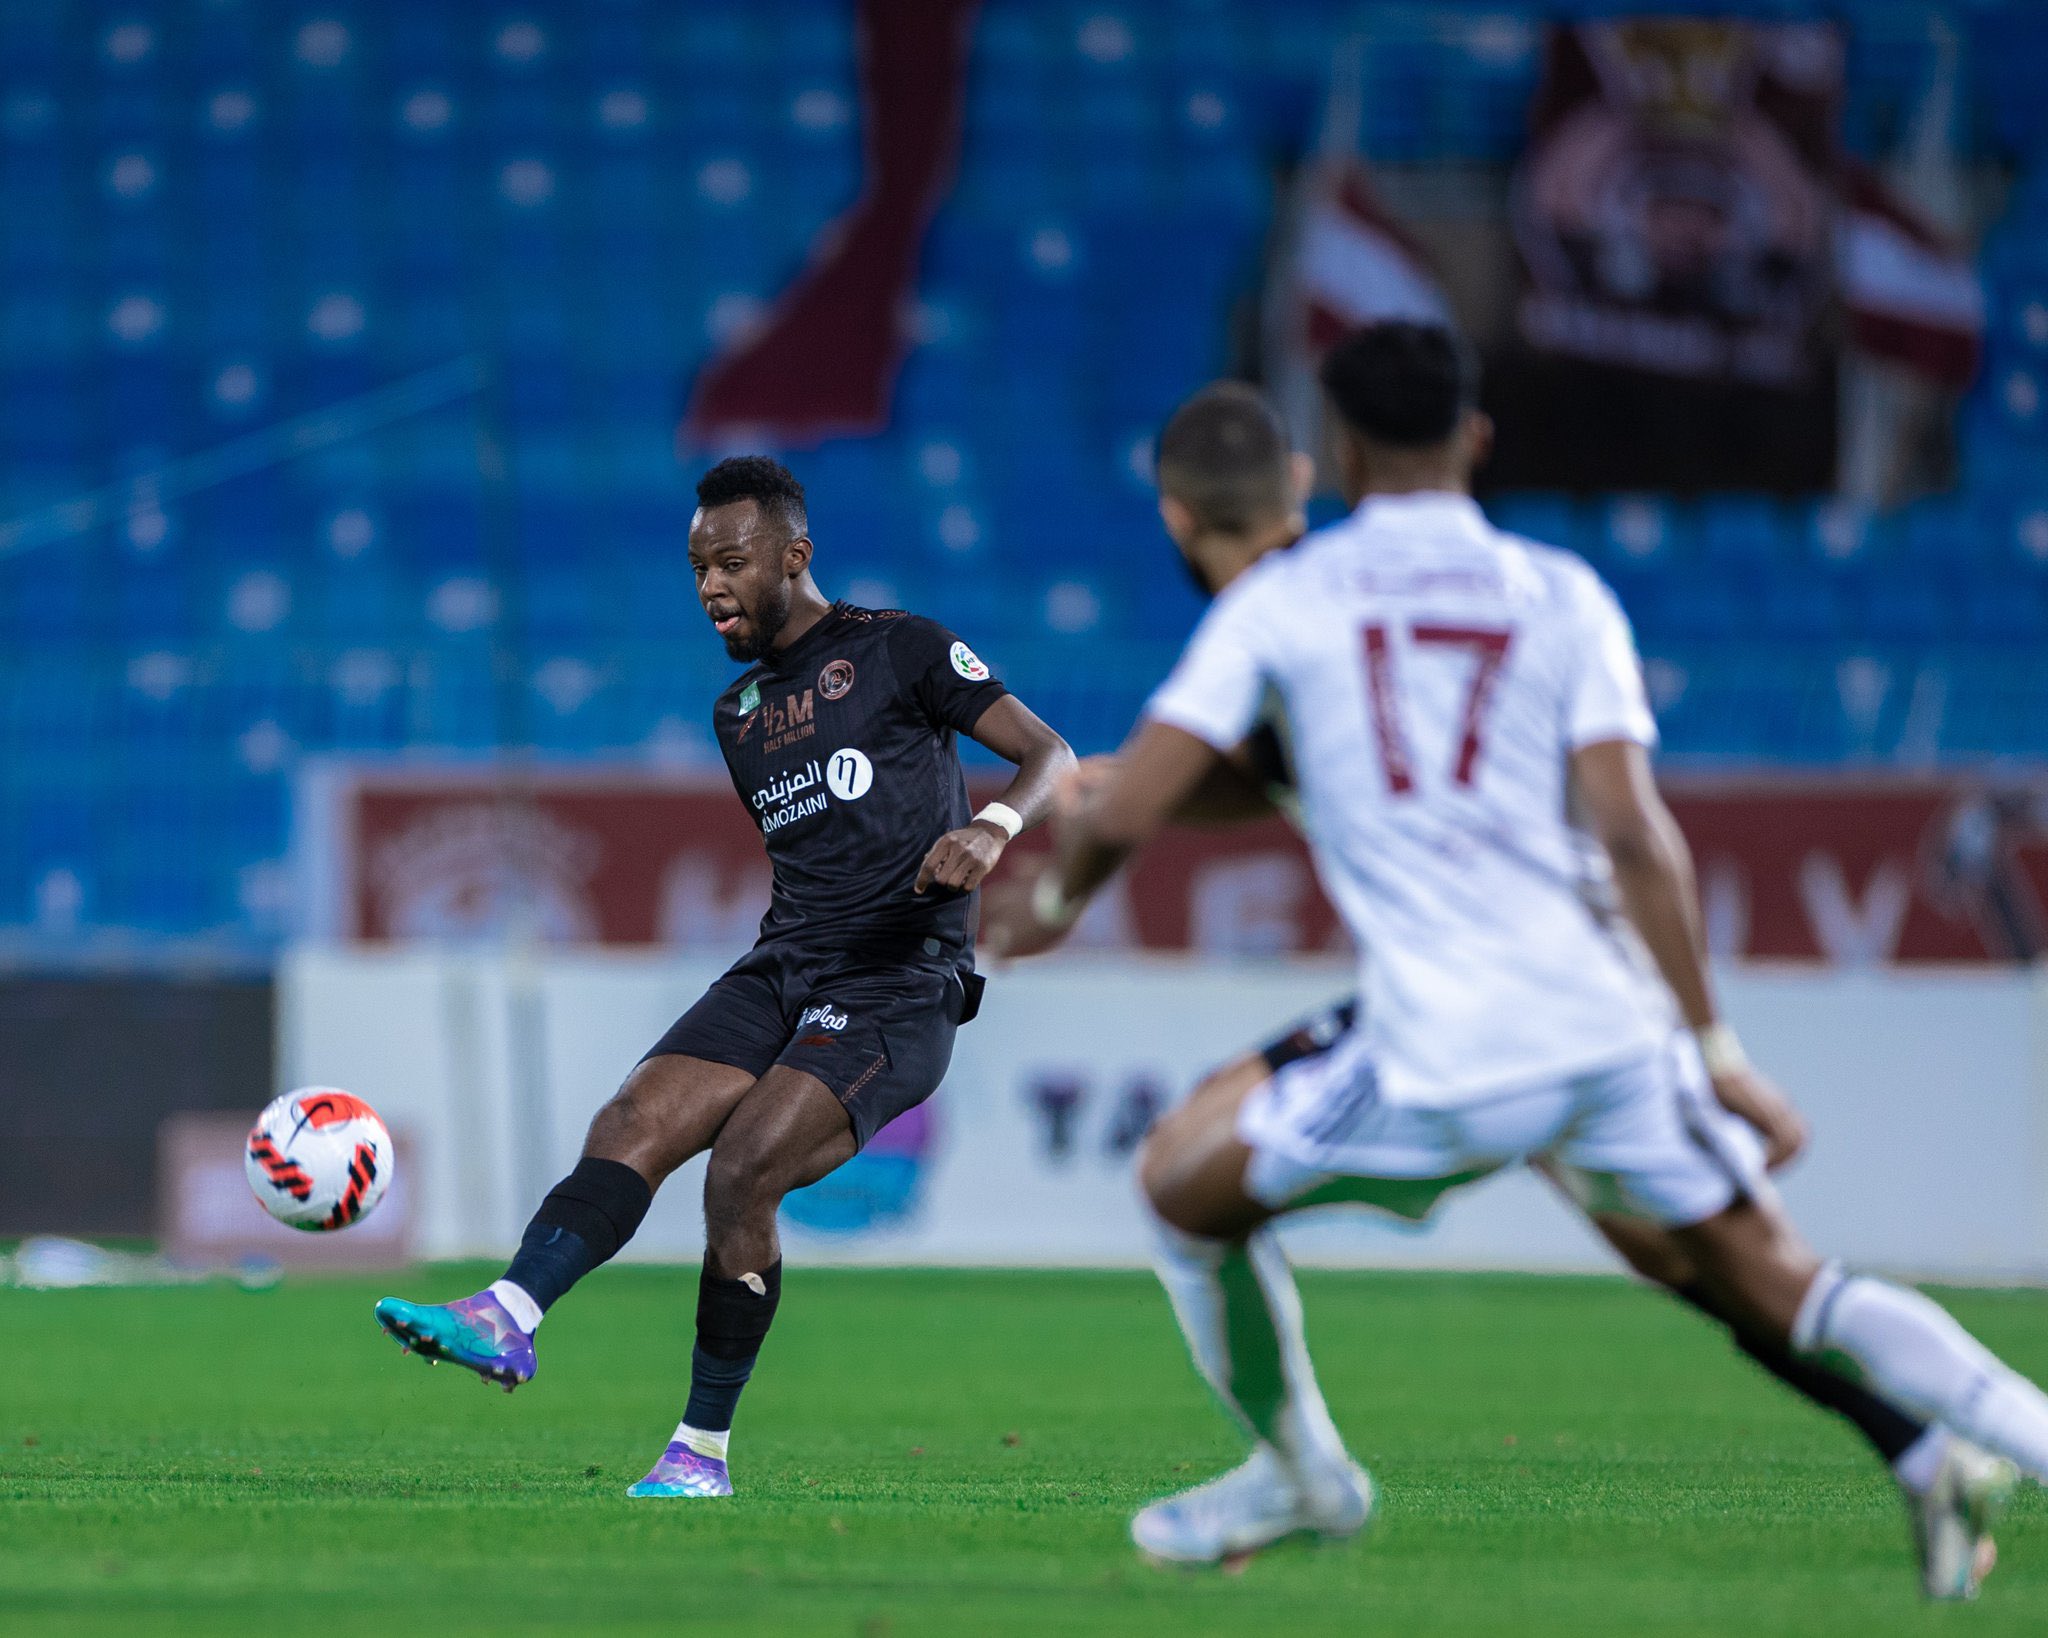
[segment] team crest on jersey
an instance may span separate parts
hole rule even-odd
[[[953,668],[960,676],[971,682],[982,682],[990,679],[991,673],[986,664],[963,642],[955,640],[950,649],[950,661]]]
[[[855,678],[855,668],[851,662],[843,659],[837,659],[827,664],[819,675],[817,687],[824,700],[835,701],[844,697],[852,688]]]
[[[747,714],[757,710],[761,702],[760,688],[758,682],[750,682],[739,696],[738,709],[741,714]]]

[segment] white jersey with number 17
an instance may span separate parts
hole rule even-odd
[[[1432,493],[1370,498],[1349,518],[1265,559],[1219,596],[1146,713],[1225,751],[1241,742],[1276,699],[1291,739],[1306,830],[1323,884],[1361,951],[1362,1028],[1386,1099],[1418,1105],[1452,1105],[1617,1064],[1663,1045],[1674,1023],[1670,999],[1610,910],[1606,858],[1569,816],[1569,756],[1583,745],[1618,739],[1654,745],[1655,729],[1628,624],[1610,591],[1579,558],[1496,531],[1468,496]]]

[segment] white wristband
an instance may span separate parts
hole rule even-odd
[[[986,821],[1005,831],[1007,839],[1014,840],[1025,827],[1022,816],[1013,809],[1001,802],[991,802],[973,816],[975,821]]]
[[[1032,912],[1041,925],[1050,929],[1062,930],[1072,925],[1084,906],[1068,899],[1061,886],[1057,867],[1042,872],[1035,881],[1031,897]]]
[[[1694,1032],[1708,1074],[1715,1078],[1740,1072],[1750,1067],[1747,1055],[1733,1028],[1724,1022],[1718,1022]]]

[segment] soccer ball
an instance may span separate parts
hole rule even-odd
[[[272,1216],[291,1227],[314,1232],[345,1228],[367,1215],[383,1197],[393,1172],[394,1152],[390,1132],[372,1107],[362,1100],[338,1089],[311,1086],[283,1094],[266,1107],[250,1132],[245,1149],[245,1173],[258,1200]]]

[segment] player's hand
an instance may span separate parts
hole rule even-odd
[[[978,887],[1000,859],[1009,839],[999,827],[981,820],[943,835],[929,851],[921,865],[913,891],[922,895],[932,885],[964,892]]]
[[[1041,954],[1059,945],[1070,928],[1049,926],[1040,920],[1033,906],[1034,881],[1012,879],[994,884],[984,892],[977,947],[995,960],[1017,959]]]
[[[1767,1167],[1774,1171],[1790,1163],[1804,1150],[1809,1136],[1806,1122],[1784,1093],[1752,1067],[1724,1071],[1711,1079],[1715,1095],[1723,1107],[1752,1125],[1765,1138]]]

